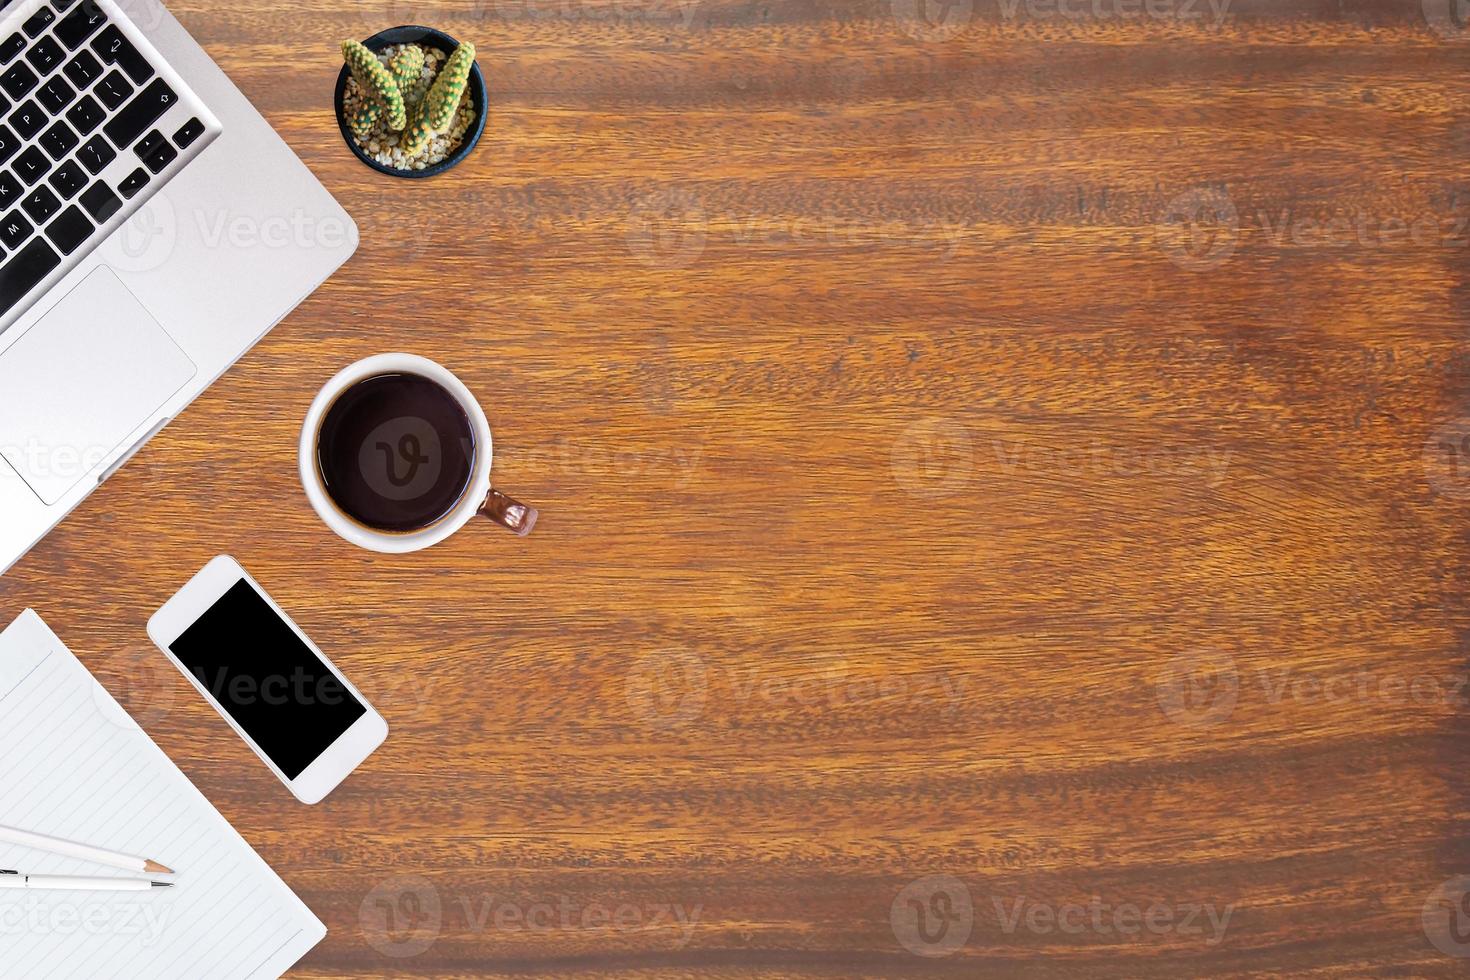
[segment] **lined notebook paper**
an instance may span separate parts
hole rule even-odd
[[[26,610],[0,638],[0,824],[154,859],[176,870],[175,887],[140,894],[0,889],[0,976],[23,978],[271,978],[280,976],[327,934],[324,926],[88,672],[33,611]],[[104,876],[126,872],[0,842],[0,867],[40,873]]]

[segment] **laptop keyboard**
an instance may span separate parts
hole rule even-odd
[[[0,330],[10,322],[44,281],[55,281],[95,247],[219,133],[218,123],[109,0],[32,0],[0,30]]]

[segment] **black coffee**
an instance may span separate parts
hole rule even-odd
[[[476,449],[470,420],[456,399],[437,382],[413,374],[389,374],[366,379],[343,392],[325,415],[317,440],[317,461],[327,491],[344,514],[371,528],[391,532],[411,532],[428,526],[445,516],[460,500],[470,482]]]

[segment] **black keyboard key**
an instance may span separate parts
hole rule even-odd
[[[29,220],[18,211],[11,211],[0,223],[0,240],[8,249],[15,250],[30,236],[34,229]]]
[[[78,152],[77,157],[93,175],[99,173],[115,158],[116,154],[109,143],[100,135],[96,135],[86,142]]]
[[[48,112],[54,115],[58,114],[75,98],[76,93],[67,82],[58,76],[44,83],[37,93],[37,99]]]
[[[159,146],[165,142],[161,132],[155,129],[150,131],[147,135],[134,146],[134,152],[141,158],[155,151]]]
[[[65,210],[45,228],[45,233],[63,254],[69,254],[87,240],[93,229],[93,225],[77,206],[73,205]]]
[[[50,189],[44,186],[39,186],[33,190],[31,194],[22,201],[22,207],[37,224],[43,224],[60,209],[61,203]]]
[[[37,41],[26,54],[26,58],[40,75],[44,76],[58,66],[65,57],[65,53],[59,44],[51,37],[44,37]]]
[[[98,224],[104,222],[121,208],[122,202],[102,180],[98,180],[82,193],[79,202]]]
[[[23,249],[11,257],[0,269],[0,311],[8,310],[23,298],[54,269],[60,264],[60,258],[44,239],[36,238]]]
[[[194,142],[204,131],[204,126],[198,118],[191,118],[173,134],[173,140],[180,149],[186,148]]]
[[[141,84],[154,74],[153,68],[146,59],[114,24],[103,30],[89,45],[106,64],[115,64],[122,68],[135,84]]]
[[[22,139],[29,139],[35,136],[49,120],[34,101],[28,100],[20,105],[9,118],[9,123],[19,134]]]
[[[153,173],[158,173],[178,157],[179,152],[172,144],[165,142],[156,152],[144,159],[144,163]]]
[[[67,77],[80,89],[84,89],[99,77],[102,73],[102,66],[89,51],[81,51],[62,69]]]
[[[7,127],[0,123],[0,164],[9,159],[19,148],[21,140]]]
[[[56,18],[55,12],[48,7],[44,6],[24,22],[23,29],[30,38],[37,38]]]
[[[58,121],[49,128],[40,138],[39,142],[55,160],[60,160],[79,144],[79,139],[75,132],[63,121]]]
[[[25,38],[18,32],[13,34],[0,45],[0,63],[8,63],[24,51],[26,46]]]
[[[36,84],[38,79],[28,66],[22,62],[14,65],[0,76],[0,87],[13,99],[19,99],[26,95]]]
[[[54,33],[69,49],[75,49],[102,25],[106,20],[106,16],[96,4],[88,0],[63,18],[57,26]]]
[[[124,179],[118,188],[123,197],[129,199],[145,187],[149,179],[147,172],[141,167],[136,169]]]
[[[9,208],[19,201],[23,193],[23,183],[19,178],[9,171],[0,172],[0,209]]]
[[[42,187],[34,191],[31,196],[22,202],[22,206],[37,225],[42,225],[60,209],[60,203],[50,191]]]
[[[66,114],[67,119],[79,133],[84,134],[91,132],[105,117],[105,111],[89,96],[84,95]]]
[[[158,130],[151,130],[134,148],[135,153],[154,174],[159,173],[164,167],[178,156],[178,151],[163,136]]]
[[[56,169],[48,178],[48,183],[60,195],[63,200],[69,200],[82,190],[87,184],[89,177],[77,162],[69,160]]]
[[[14,165],[14,170],[29,186],[36,183],[51,169],[51,161],[36,147],[32,146],[20,154]]]
[[[114,144],[120,147],[130,145],[168,109],[176,103],[177,96],[162,78],[157,78],[112,118],[103,124],[103,131]]]
[[[118,70],[113,70],[97,84],[94,93],[109,109],[115,109],[124,102],[133,91],[132,87]],[[132,139],[130,138],[119,145],[124,145]],[[3,85],[3,78],[0,78],[0,85]]]
[[[76,0],[52,0],[52,5],[58,12],[62,12],[68,9]]]

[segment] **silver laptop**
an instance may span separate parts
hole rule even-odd
[[[0,10],[0,572],[12,564],[352,254],[358,241],[355,224],[158,0],[14,0]]]

